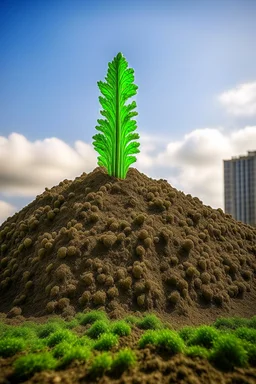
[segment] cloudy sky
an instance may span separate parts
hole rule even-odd
[[[205,205],[224,209],[223,160],[235,156],[246,155],[248,150],[256,150],[256,0],[191,1],[179,0],[138,0],[134,1],[86,0],[16,1],[1,0],[0,8],[0,223],[35,199],[46,187],[50,188],[66,178],[73,179],[84,172],[91,172],[97,165],[97,154],[92,144],[101,107],[98,100],[100,94],[97,81],[105,81],[109,62],[121,51],[135,72],[135,83],[138,87],[137,95],[127,102],[136,101],[138,114],[136,118],[141,146],[137,161],[131,165],[152,178],[164,178],[173,186],[187,194],[199,197]]]

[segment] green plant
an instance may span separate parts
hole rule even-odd
[[[53,356],[48,352],[41,352],[43,353],[33,354],[29,354],[25,356],[22,356],[15,361],[13,365],[14,369],[14,376],[19,379],[25,380],[32,376],[34,373],[42,371],[48,369],[55,369],[57,363]]]
[[[100,335],[106,332],[109,332],[110,330],[109,325],[106,321],[102,320],[96,320],[91,326],[86,333],[87,335],[88,336],[94,339],[98,338]]]
[[[91,339],[91,338],[86,335],[80,337],[74,342],[74,346],[75,345],[87,346],[91,348],[94,346],[95,342],[95,341]]]
[[[139,328],[147,330],[148,329],[159,329],[162,327],[162,323],[161,322],[156,315],[152,314],[148,315],[146,315],[142,320],[138,321],[137,325]]]
[[[100,156],[98,158],[98,165],[106,168],[110,176],[114,176],[123,179],[126,177],[127,171],[129,166],[136,161],[136,156],[128,156],[140,152],[138,148],[140,144],[137,142],[129,142],[139,138],[138,133],[132,133],[136,128],[136,121],[130,118],[139,114],[136,112],[130,112],[137,106],[135,101],[128,105],[124,103],[131,97],[135,95],[138,87],[133,83],[134,79],[134,70],[131,68],[127,69],[128,63],[120,51],[109,65],[108,72],[105,84],[101,81],[97,82],[99,89],[105,97],[99,96],[99,101],[103,108],[100,112],[108,120],[98,119],[97,121],[100,125],[95,127],[97,130],[103,132],[103,134],[97,134],[93,136],[94,141],[93,144]]]
[[[212,347],[214,340],[218,339],[219,333],[215,328],[205,325],[196,329],[194,333],[188,341],[187,344],[190,345],[198,345],[209,349],[210,348]]]
[[[96,376],[101,376],[105,373],[110,370],[112,363],[112,357],[109,352],[104,352],[94,358],[90,367],[89,368],[89,373],[93,376],[98,377]]]
[[[71,344],[65,340],[59,343],[53,348],[52,353],[55,358],[59,358],[63,356],[64,356],[64,354],[72,348],[72,344]]]
[[[49,347],[53,347],[59,343],[65,340],[68,342],[74,342],[76,339],[76,335],[71,332],[70,331],[65,329],[61,329],[51,334],[48,339],[46,343]]]
[[[118,336],[111,333],[105,333],[104,335],[103,333],[95,343],[93,348],[97,350],[110,350],[110,349],[118,344]]]
[[[74,360],[80,360],[87,361],[89,358],[91,354],[91,352],[89,348],[81,346],[71,346],[64,354],[61,360],[58,365],[59,367],[64,368]]]
[[[123,320],[119,320],[121,321],[117,321],[111,324],[111,332],[120,336],[128,336],[131,332],[131,327]]]
[[[52,322],[53,323],[47,323],[39,325],[36,331],[39,338],[46,338],[51,334],[61,329],[61,328],[59,324],[60,323],[56,323]]]
[[[136,325],[141,319],[138,317],[133,315],[129,315],[125,317],[124,320],[126,322],[129,324],[134,324]]]
[[[114,358],[113,361],[112,365],[111,370],[116,373],[116,372],[121,373],[127,369],[135,365],[135,364],[137,360],[136,354],[129,348],[124,348],[117,353]]]
[[[239,339],[242,339],[251,342],[252,344],[256,344],[256,329],[249,328],[243,327],[239,328],[237,328],[234,333]]]
[[[139,348],[143,348],[148,345],[150,344],[153,345],[157,345],[157,340],[158,332],[155,330],[147,330],[141,337],[138,342],[138,344]]]
[[[13,356],[18,352],[19,352],[25,349],[26,347],[26,343],[23,339],[15,337],[4,337],[4,338],[0,340],[0,356],[5,358]]]
[[[41,339],[35,338],[31,340],[30,339],[28,347],[28,351],[32,353],[37,352],[43,351],[43,350],[47,348],[47,347],[46,343],[47,339]]]
[[[174,354],[179,353],[184,351],[185,347],[185,345],[183,339],[179,336],[177,332],[171,330],[165,329],[164,330],[160,330],[158,331],[157,340],[157,347],[160,349],[167,350],[169,353]]]
[[[209,351],[206,348],[196,345],[195,346],[191,346],[186,348],[185,353],[187,356],[194,357],[200,357],[205,358],[207,359],[209,355]]]
[[[213,363],[219,368],[225,370],[231,370],[235,367],[243,367],[247,364],[248,358],[246,351],[242,343],[242,341],[237,338],[233,335],[220,335],[213,345],[213,348],[209,356],[209,360]]]
[[[186,326],[182,328],[178,333],[181,338],[186,342],[188,342],[190,338],[192,338],[195,333],[196,329],[194,327],[190,326]]]
[[[248,320],[248,327],[256,329],[256,316],[253,316],[252,318]]]
[[[246,350],[248,358],[248,363],[252,366],[256,366],[256,345],[244,340],[243,341],[243,345],[245,350]]]
[[[80,325],[84,325],[91,324],[98,320],[103,320],[107,321],[108,319],[108,318],[105,312],[93,310],[87,313],[78,313],[76,316]]]
[[[34,329],[30,327],[23,324],[22,326],[8,326],[4,334],[4,337],[12,337],[17,338],[15,337],[26,339],[32,338],[36,336],[36,333]]]
[[[65,328],[70,329],[71,329],[77,326],[78,325],[79,325],[78,319],[73,319],[71,320],[66,322],[65,324]]]
[[[240,318],[236,317],[230,318],[222,318],[222,317],[218,319],[213,323],[213,326],[216,328],[225,330],[226,329],[230,329],[234,330],[238,328],[238,327],[242,327],[247,326],[249,322],[248,319]]]

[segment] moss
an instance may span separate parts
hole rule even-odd
[[[56,214],[55,213],[53,210],[49,210],[51,211],[47,212],[47,219],[49,220],[53,220],[54,219]]]
[[[53,313],[55,309],[57,302],[53,301],[51,301],[47,303],[46,307],[46,311],[49,313]]]
[[[147,230],[143,229],[139,232],[138,237],[138,238],[142,240],[146,239],[149,235]]]
[[[77,251],[77,250],[75,246],[68,246],[67,249],[67,256],[72,256],[76,255]]]
[[[99,284],[104,284],[106,280],[106,275],[104,273],[100,273],[97,277],[96,279]]]
[[[111,349],[115,346],[118,345],[118,335],[117,335],[110,333],[104,333],[106,334],[102,334],[95,343],[93,347],[94,349],[102,351],[104,350],[107,351]]]
[[[62,247],[58,249],[57,253],[57,257],[60,258],[65,258],[67,254],[67,247]]]
[[[82,295],[79,299],[79,303],[82,305],[83,305],[87,304],[90,301],[91,297],[91,292],[89,291],[84,291]]]
[[[54,244],[50,241],[46,242],[44,247],[45,247],[46,250],[48,250],[52,249],[53,245]]]
[[[33,286],[33,282],[31,279],[29,282],[28,280],[26,284],[25,285],[25,289],[29,289]]]
[[[203,272],[200,277],[203,284],[209,284],[211,279],[211,275],[209,273],[205,272]]]
[[[64,298],[66,297],[59,299],[57,304],[58,308],[62,310],[68,306],[69,306],[70,302],[70,299],[68,298]]]
[[[105,281],[105,285],[107,286],[111,286],[114,285],[114,280],[112,276],[107,276]]]
[[[110,288],[109,288],[107,292],[107,296],[111,299],[119,296],[119,292],[117,288],[118,287],[112,287]]]
[[[140,245],[136,247],[136,254],[141,257],[145,255],[146,252],[144,248],[142,248],[144,247]]]
[[[137,303],[140,307],[144,306],[145,302],[145,294],[143,294],[137,297]]]
[[[134,265],[132,271],[133,276],[138,279],[141,278],[143,273],[143,269],[138,265]]]
[[[129,276],[125,278],[120,280],[118,284],[121,289],[128,290],[131,288],[132,284],[132,278]]]
[[[50,296],[53,297],[58,295],[60,290],[60,287],[59,286],[55,286],[51,288],[50,292]]]
[[[103,291],[99,291],[95,292],[92,296],[92,299],[95,305],[100,305],[105,304],[106,298],[106,293]]]
[[[54,265],[55,264],[51,263],[47,265],[46,270],[45,268],[46,273],[48,273],[53,269]]]
[[[116,235],[114,234],[111,234],[107,235],[103,235],[101,238],[103,243],[106,248],[111,248],[115,243],[117,239]]]
[[[200,274],[196,268],[192,266],[190,266],[186,271],[186,275],[191,278],[192,277],[200,275]]]
[[[180,293],[177,291],[172,292],[168,297],[168,300],[170,303],[175,304],[179,302],[181,297],[180,298]]]
[[[83,281],[86,286],[90,286],[91,285],[95,282],[94,277],[92,273],[84,273],[81,277]]]

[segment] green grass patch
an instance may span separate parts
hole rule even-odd
[[[141,318],[138,317],[133,315],[129,315],[125,317],[124,320],[124,321],[128,323],[128,324],[135,325],[142,320],[141,319]]]
[[[140,348],[144,348],[148,345],[157,345],[157,341],[158,333],[156,330],[147,330],[141,337],[138,342],[139,349]]]
[[[46,338],[50,335],[56,332],[57,331],[62,329],[59,323],[55,322],[47,322],[47,323],[39,325],[36,332],[37,332],[37,336],[40,338]]]
[[[136,325],[140,328],[145,330],[152,329],[152,330],[161,329],[163,326],[162,322],[160,320],[157,316],[153,314],[148,314],[150,315],[146,315],[142,320],[138,321]]]
[[[87,347],[81,346],[74,346],[74,345],[67,349],[60,361],[58,365],[58,367],[59,367],[63,368],[70,364],[73,360],[79,360],[86,361],[90,358],[91,354],[91,350]]]
[[[243,345],[242,341],[233,335],[220,335],[214,343],[212,350],[209,356],[210,362],[220,369],[227,370],[231,370],[235,367],[244,367],[247,365],[248,359],[247,353]]]
[[[119,320],[112,323],[110,328],[112,333],[121,336],[126,336],[130,335],[131,331],[131,327],[123,320]]]
[[[179,336],[187,343],[189,340],[190,339],[194,336],[196,329],[194,327],[190,326],[186,326],[184,327],[180,330],[178,332]]]
[[[175,354],[184,352],[185,348],[185,344],[183,340],[178,334],[177,332],[171,330],[165,329],[164,330],[160,330],[158,331],[157,340],[157,348],[163,350],[167,350],[170,354],[174,355]]]
[[[125,348],[121,350],[114,356],[114,357],[111,368],[112,371],[116,373],[123,373],[123,372],[136,364],[137,358],[135,352],[133,351],[129,348]]]
[[[241,327],[242,328],[237,328],[234,332],[235,336],[236,336],[240,339],[245,340],[252,343],[252,344],[256,344],[256,329],[251,328]]]
[[[185,349],[185,344],[183,340],[178,333],[172,330],[166,329],[160,330],[149,330],[144,333],[140,339],[138,343],[139,348],[143,348],[148,345],[153,345],[157,347],[157,349],[167,351],[171,354],[182,353]]]
[[[110,333],[105,333],[101,335],[95,343],[93,348],[97,350],[103,351],[107,351],[109,350],[118,344],[118,339],[119,339],[118,335],[117,335]]]
[[[214,341],[218,338],[219,334],[219,331],[212,327],[211,326],[203,325],[196,329],[194,333],[189,339],[187,342],[187,345],[198,345],[203,347],[209,349],[213,346]]]
[[[53,347],[61,342],[65,340],[70,343],[74,343],[76,341],[77,337],[75,334],[70,331],[66,329],[60,329],[53,333],[49,336],[46,342],[46,345],[50,347]]]
[[[103,311],[91,310],[93,311],[91,311],[87,313],[80,313],[76,315],[76,317],[80,325],[84,325],[84,326],[88,324],[92,324],[98,320],[101,320],[107,322],[108,320],[108,318],[105,312]]]
[[[12,337],[6,337],[0,340],[0,356],[4,358],[7,358],[13,356],[17,353],[22,351],[26,349],[27,345],[27,344],[22,338]]]
[[[203,358],[208,359],[209,355],[209,350],[205,348],[198,345],[194,345],[196,346],[191,346],[186,348],[185,353],[187,356],[192,357],[199,357]]]
[[[14,369],[14,376],[19,379],[25,380],[29,378],[35,374],[37,372],[39,372],[48,369],[55,369],[57,362],[54,358],[51,353],[47,352],[41,352],[43,353],[33,354],[29,354],[25,356],[22,356],[15,361],[13,365]]]
[[[89,368],[89,374],[94,377],[98,377],[102,376],[109,371],[110,371],[112,364],[113,360],[111,354],[108,352],[104,352],[94,357],[94,358]]]
[[[109,323],[104,320],[96,320],[87,331],[86,334],[88,336],[91,338],[95,339],[97,338],[104,333],[109,332],[110,332],[110,328]]]

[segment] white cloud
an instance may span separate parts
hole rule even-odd
[[[16,211],[16,207],[4,201],[0,200],[0,225],[10,216],[14,214]]]
[[[88,172],[97,165],[97,154],[93,148],[89,145],[80,141],[75,142],[74,149],[58,138],[48,138],[41,141],[30,142],[22,134],[12,133],[8,138],[0,137],[0,193],[10,196],[34,196],[43,192],[45,187],[51,187],[66,178],[71,179],[84,172]]]
[[[248,116],[246,117],[256,116],[256,82],[252,82],[250,83],[245,83],[240,85],[235,88],[228,91],[222,93],[218,98],[219,100],[227,110],[228,113],[238,116]]]
[[[227,160],[234,156],[246,155],[248,151],[256,150],[256,126],[249,126],[227,135],[222,127],[198,129],[187,134],[179,141],[173,141],[160,135],[140,134],[140,153],[136,155],[137,161],[131,165],[150,177],[155,179],[164,178],[175,188],[200,199],[205,205],[209,205],[214,208],[224,208],[223,160]],[[0,137],[0,193],[10,196],[25,196],[35,198],[37,194],[43,193],[45,187],[52,187],[64,179],[73,179],[83,172],[91,172],[97,165],[97,153],[92,145],[80,141],[76,141],[73,148],[57,138],[52,138],[41,141],[30,142],[22,135],[14,133],[7,138]],[[0,216],[4,218],[10,215],[9,211],[5,213],[5,208],[0,208]],[[152,176],[161,172],[161,176]],[[14,208],[8,205],[9,209]]]
[[[190,193],[193,197],[197,196],[205,205],[209,205],[215,209],[221,207],[224,211],[224,191],[223,168],[223,160],[229,160],[233,156],[247,155],[247,151],[251,151],[256,150],[256,126],[242,128],[241,129],[226,136],[223,130],[219,128],[212,128],[198,129],[184,136],[182,140],[174,142],[168,144],[166,150],[156,156],[152,161],[154,167],[173,167],[179,170],[178,175],[167,175],[165,177],[171,185],[187,194]],[[138,154],[137,168],[143,170],[143,157],[141,162]],[[148,173],[151,170],[147,169]]]

